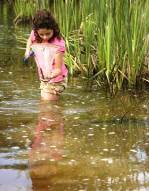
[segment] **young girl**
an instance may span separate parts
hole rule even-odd
[[[37,65],[39,77],[41,82],[40,86],[41,92],[41,99],[44,100],[58,100],[61,93],[62,93],[66,86],[66,80],[68,71],[65,65],[63,60],[65,51],[65,43],[61,36],[59,27],[55,19],[51,13],[49,11],[45,10],[39,10],[34,16],[32,21],[33,29],[27,42],[26,50],[25,55],[26,58],[29,57],[30,51],[31,47],[32,48],[35,56],[35,60]]]

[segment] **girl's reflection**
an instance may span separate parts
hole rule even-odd
[[[62,114],[60,107],[54,104],[50,103],[41,103],[40,107],[40,111],[38,119],[38,123],[35,131],[35,135],[33,141],[31,145],[31,149],[29,158],[30,170],[30,174],[32,179],[33,189],[36,190],[36,189],[41,190],[46,186],[50,184],[50,177],[56,174],[58,170],[57,165],[58,161],[61,159],[63,154],[64,126]]]

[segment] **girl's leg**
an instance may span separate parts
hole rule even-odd
[[[52,83],[53,84],[46,83],[41,81],[40,90],[41,88],[41,100],[54,101],[59,100],[60,94],[64,91],[66,84],[66,82]]]
[[[60,96],[58,95],[52,94],[48,92],[45,92],[41,90],[41,100],[48,101],[54,101],[58,100]]]

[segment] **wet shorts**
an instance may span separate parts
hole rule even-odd
[[[67,80],[64,80],[64,81],[52,83],[45,82],[41,81],[40,86],[41,91],[44,93],[48,93],[56,95],[60,95],[65,89],[67,86]]]

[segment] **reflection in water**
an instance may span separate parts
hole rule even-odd
[[[64,125],[62,115],[60,108],[56,105],[51,103],[41,103],[40,108],[40,113],[38,118],[38,122],[35,131],[35,135],[32,142],[31,147],[31,149],[29,155],[29,165],[30,175],[32,180],[33,188],[34,191],[39,190],[37,191],[47,190],[50,185],[50,178],[58,172],[57,166],[57,162],[62,159],[63,151],[63,147]]]
[[[142,142],[142,146],[137,144],[138,139],[142,137],[140,129],[134,128],[133,128],[131,123],[127,127],[121,123],[121,125],[109,123],[95,124],[89,122],[85,126],[78,122],[79,126],[76,125],[74,120],[65,124],[65,137],[64,134],[64,123],[61,108],[54,104],[41,103],[40,108],[40,112],[37,125],[35,129],[35,135],[32,142],[29,157],[29,167],[31,179],[32,179],[33,191],[41,191],[52,190],[56,191],[67,190],[97,191],[99,190],[103,191],[108,190],[114,191],[121,190],[139,190],[148,189],[149,173],[145,168],[148,168],[148,154],[145,149],[143,139]]]

